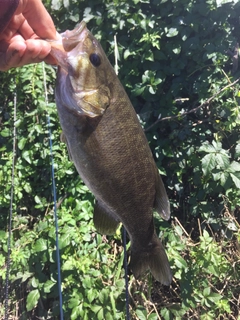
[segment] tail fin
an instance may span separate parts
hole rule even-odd
[[[140,275],[149,269],[155,279],[165,285],[170,285],[172,281],[172,275],[168,259],[162,244],[158,237],[154,234],[152,239],[148,246],[148,247],[139,250],[135,250],[134,245],[131,249],[131,255],[130,268],[134,274],[135,278],[139,278]]]

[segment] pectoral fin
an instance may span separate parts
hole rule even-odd
[[[168,220],[170,217],[170,205],[169,201],[164,185],[160,176],[159,174],[158,177],[156,187],[156,193],[154,207],[155,209],[163,219]]]
[[[101,234],[110,235],[115,233],[119,223],[120,222],[116,220],[111,212],[100,202],[96,200],[93,216],[93,221],[96,228]]]

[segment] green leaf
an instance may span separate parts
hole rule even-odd
[[[23,276],[22,277],[21,282],[25,282],[26,280],[32,276],[33,276],[33,273],[31,272],[24,272]]]
[[[59,248],[62,249],[66,247],[70,244],[71,237],[70,233],[67,232],[62,235],[61,236],[59,239]]]
[[[27,183],[23,186],[24,189],[27,193],[31,193],[32,191],[31,185]]]
[[[222,295],[221,295],[217,293],[210,293],[207,298],[209,300],[212,302],[216,303],[218,301],[223,298]]]
[[[96,290],[92,288],[90,288],[87,292],[87,296],[89,303],[93,303],[91,302],[96,298],[98,294]]]
[[[72,298],[68,301],[70,302],[68,303],[70,308],[73,309],[75,307],[79,306],[80,302],[81,299],[77,298]]]
[[[218,153],[214,156],[216,157],[215,161],[218,167],[222,168],[220,169],[225,169],[229,167],[230,161],[229,162],[229,157],[224,154],[220,153]]]
[[[151,313],[148,317],[147,319],[150,320],[158,320],[159,318],[157,314],[155,313]]]
[[[175,28],[171,28],[169,29],[165,28],[166,36],[169,37],[176,37],[174,36],[178,35],[178,30]]]
[[[23,150],[27,141],[27,139],[25,138],[23,138],[19,140],[18,144],[18,148],[21,150]]]
[[[202,161],[202,170],[205,176],[211,173],[211,171],[215,168],[216,164],[216,159],[215,154],[211,153],[206,155],[202,158],[201,163]]]
[[[36,289],[32,291],[28,294],[26,303],[26,307],[27,311],[31,311],[37,304],[40,297],[40,293],[38,289]]]
[[[4,128],[3,131],[2,129],[0,133],[2,137],[9,137],[11,134],[10,130],[8,129],[10,128]]]
[[[91,305],[91,309],[96,315],[102,308],[102,306],[96,305]]]
[[[39,284],[39,280],[35,277],[34,276],[31,280],[31,284],[33,288],[38,288]]]
[[[212,153],[214,152],[215,154],[216,150],[213,145],[212,145],[208,142],[207,142],[203,144],[199,149],[200,152]]]
[[[228,169],[228,172],[233,172],[231,173],[240,172],[240,164],[239,162],[233,161],[230,165]]]
[[[45,293],[50,293],[52,289],[52,287],[57,283],[51,280],[48,280],[44,283],[43,290]]]
[[[45,239],[41,238],[37,240],[35,244],[34,249],[35,252],[39,252],[47,250],[48,246],[47,248],[47,241]]]
[[[100,320],[104,319],[104,309],[102,308],[98,311],[97,315],[97,319]]]
[[[27,150],[22,152],[22,156],[30,165],[32,163],[31,156],[31,155],[30,151]]]
[[[138,96],[142,94],[146,86],[143,86],[139,84],[140,85],[136,85],[134,89],[133,88],[132,93],[136,96]]]
[[[107,303],[108,299],[108,290],[106,289],[102,289],[99,295],[99,299],[102,304],[103,304]]]
[[[175,253],[174,257],[176,265],[179,269],[183,269],[187,268],[187,264],[185,260],[179,255],[176,255]]]
[[[139,320],[147,320],[147,314],[146,309],[145,311],[142,307],[141,310],[139,307],[136,311],[137,317],[138,315]]]
[[[149,91],[151,94],[155,94],[156,92],[151,85],[150,87],[149,85]]]
[[[206,287],[208,288],[204,288],[203,292],[203,296],[207,297],[208,296],[209,296],[211,290],[210,287]]]
[[[220,175],[220,182],[222,186],[226,186],[225,185],[229,177],[229,173],[227,172],[221,172]]]
[[[179,46],[173,49],[174,54],[178,54],[177,55],[181,53],[181,46]]]
[[[230,174],[230,175],[236,187],[240,189],[240,177],[235,174],[231,173]]]

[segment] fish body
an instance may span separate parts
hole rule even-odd
[[[162,181],[144,133],[133,107],[125,91],[117,77],[100,44],[87,28],[85,23],[81,22],[74,30],[63,32],[57,41],[51,41],[52,49],[51,53],[59,64],[57,79],[55,97],[61,125],[70,156],[81,178],[94,195],[96,200],[93,217],[94,223],[98,231],[104,234],[113,234],[121,221],[127,231],[131,241],[131,254],[130,267],[136,279],[148,269],[158,281],[166,285],[171,283],[172,277],[168,259],[161,243],[156,234],[153,221],[153,208],[165,219],[169,219],[170,213],[169,201]]]

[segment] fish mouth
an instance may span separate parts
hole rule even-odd
[[[57,39],[55,40],[51,40],[47,39],[46,41],[48,41],[51,46],[51,50],[50,54],[54,57],[57,62],[57,64],[67,70],[68,65],[69,65],[67,61],[68,55],[66,54],[76,47],[79,43],[84,41],[87,35],[87,31],[86,24],[83,20],[72,30],[67,30],[61,34],[57,34]]]
[[[80,42],[84,40],[85,37],[83,35],[83,30],[86,29],[86,23],[83,21],[82,21],[72,30],[67,30],[63,33],[61,34],[63,46],[65,51],[69,52],[70,51]]]

